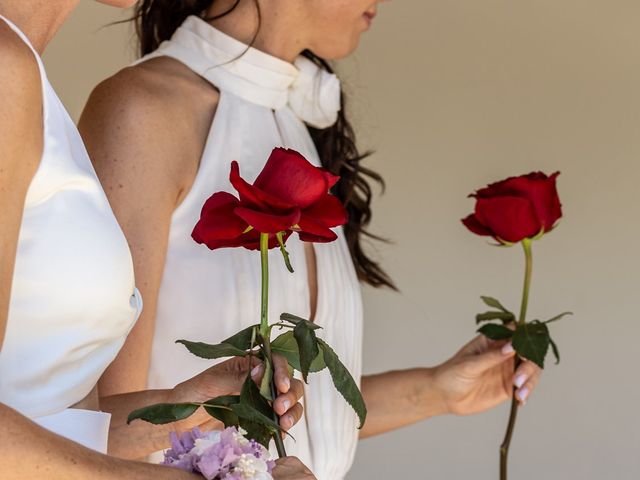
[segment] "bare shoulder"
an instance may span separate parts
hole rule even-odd
[[[212,86],[181,63],[169,58],[160,57],[135,66],[126,68],[99,84],[92,93],[80,120],[79,127],[94,162],[98,170],[109,171],[115,168],[125,168],[131,175],[131,167],[145,172],[147,180],[169,181],[182,190],[195,177],[206,139],[218,102],[219,94]],[[157,178],[164,172],[167,178]]]
[[[30,49],[6,23],[0,21],[0,203],[2,210],[0,217],[0,346],[4,336],[10,293],[10,287],[20,227],[27,191],[42,156],[43,140],[42,105],[42,90],[39,69],[36,58]]]
[[[0,162],[14,179],[28,181],[33,174],[41,156],[42,144],[42,86],[37,60],[31,50],[6,23],[0,21],[0,99]]]
[[[0,74],[7,82],[0,85],[0,88],[15,88],[20,86],[26,81],[25,88],[34,85],[40,86],[39,68],[34,54],[24,41],[4,22],[0,22]]]

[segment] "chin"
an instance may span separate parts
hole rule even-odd
[[[341,44],[327,45],[312,50],[315,54],[327,61],[339,60],[348,57],[356,51],[359,45],[360,36],[357,37],[348,42],[345,42]]]
[[[132,7],[136,2],[137,4],[137,0],[95,0],[99,3],[119,8],[127,8]]]

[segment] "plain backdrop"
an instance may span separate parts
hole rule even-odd
[[[640,232],[640,3],[635,0],[499,0],[401,1],[383,4],[372,31],[366,35],[356,56],[339,64],[362,146],[376,150],[368,164],[381,172],[389,183],[386,195],[375,199],[373,230],[392,239],[394,244],[374,248],[401,288],[402,294],[366,289],[365,371],[372,372],[414,366],[431,366],[445,359],[474,334],[474,314],[482,309],[479,294],[492,294],[517,309],[521,287],[522,261],[520,249],[498,249],[465,231],[458,220],[473,208],[466,194],[490,181],[534,170],[561,171],[559,187],[566,215],[558,229],[536,244],[531,314],[544,319],[569,309],[576,315],[552,326],[562,354],[560,366],[548,365],[544,380],[520,416],[512,449],[512,479],[517,480],[613,479],[628,480],[640,479],[640,387],[638,383]],[[498,449],[508,414],[507,406],[471,418],[443,417],[362,442],[349,479],[497,479]],[[92,87],[134,58],[129,25],[104,26],[127,15],[85,0],[45,55],[50,78],[76,119]]]

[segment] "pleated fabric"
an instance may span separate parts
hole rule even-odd
[[[320,166],[320,160],[305,123],[323,128],[334,123],[338,111],[340,87],[337,79],[304,59],[291,64],[245,45],[217,30],[198,17],[189,17],[170,40],[139,62],[164,55],[176,59],[207,80],[220,91],[220,98],[194,185],[172,217],[167,257],[160,293],[149,380],[149,388],[168,388],[201,372],[209,363],[191,355],[174,341],[180,339],[217,343],[249,325],[259,323],[261,282],[259,252],[237,249],[209,250],[190,239],[205,200],[216,191],[235,193],[229,182],[230,163],[235,160],[239,161],[241,176],[252,183],[262,169],[272,149],[281,146],[297,150],[316,166]],[[335,389],[327,370],[311,375],[305,398],[305,416],[291,431],[293,438],[285,441],[289,454],[297,456],[311,468],[319,480],[336,480],[344,478],[352,464],[358,437],[356,414]],[[318,303],[314,321],[323,327],[319,335],[331,345],[358,382],[361,376],[362,332],[362,302],[359,284],[342,229],[337,228],[338,240],[332,243],[314,245],[317,263]],[[304,246],[294,234],[287,243],[295,273],[287,272],[278,249],[270,252],[270,317],[273,322],[283,311],[308,318],[311,309]]]

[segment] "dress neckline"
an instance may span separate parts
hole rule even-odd
[[[247,101],[274,110],[289,106],[301,120],[317,128],[327,128],[335,123],[340,109],[340,83],[337,77],[304,56],[298,57],[294,63],[290,63],[246,44],[224,33],[198,16],[189,16],[168,41],[163,42],[157,50],[141,60],[164,55],[173,57],[186,65],[221,91],[225,90]]]

